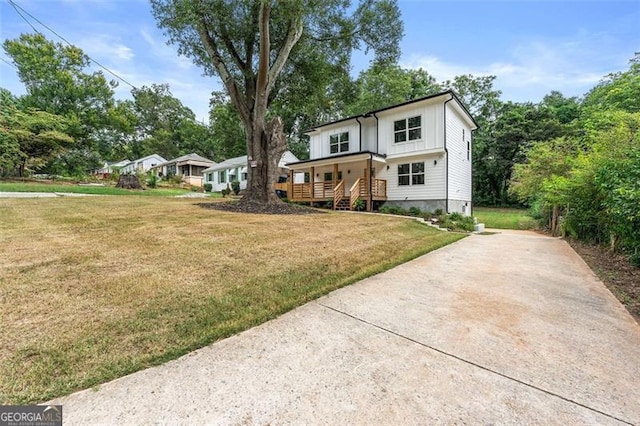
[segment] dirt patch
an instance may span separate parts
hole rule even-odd
[[[261,214],[292,215],[321,214],[325,212],[307,207],[285,203],[286,202],[264,204],[239,201],[231,201],[227,202],[199,203],[201,207],[229,212],[242,213]]]
[[[567,241],[626,308],[636,320],[640,323],[640,268],[634,267],[630,262],[627,257],[610,251],[599,246],[583,242],[577,240],[567,239]]]

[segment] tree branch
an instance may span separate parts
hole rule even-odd
[[[269,82],[270,44],[270,36],[269,23],[271,7],[264,1],[261,3],[259,15],[259,33],[260,37],[259,52],[259,60],[257,74],[255,101],[255,105],[253,114],[258,116],[266,114]]]
[[[248,108],[243,100],[243,96],[235,80],[228,70],[218,50],[217,44],[209,33],[204,17],[200,16],[197,26],[197,30],[201,40],[218,73],[241,117],[245,123],[250,123],[250,113]]]
[[[287,60],[292,49],[299,40],[303,32],[303,27],[302,18],[299,13],[295,18],[290,21],[286,39],[282,47],[279,51],[275,60],[269,71],[266,95],[268,97],[279,75]]]

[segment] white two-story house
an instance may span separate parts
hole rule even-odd
[[[290,171],[287,191],[290,201],[317,203],[330,202],[335,209],[353,209],[361,199],[369,212],[384,203],[399,205],[405,208],[415,206],[424,211],[442,210],[470,215],[472,207],[472,132],[478,125],[463,104],[451,90],[393,106],[317,126],[306,133],[310,138],[310,159],[286,164]],[[299,174],[304,174],[304,183],[295,183]]]

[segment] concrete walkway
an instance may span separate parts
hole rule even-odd
[[[267,323],[173,361],[52,402],[64,405],[64,424],[546,424],[640,424],[640,327],[564,241],[527,232],[507,232],[495,235],[475,235],[382,274],[337,291]]]

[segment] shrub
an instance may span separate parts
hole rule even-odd
[[[364,210],[366,206],[364,200],[363,200],[359,198],[355,201],[354,205],[354,209],[357,211],[362,211]]]
[[[454,212],[450,214],[449,218],[453,221],[461,221],[464,217],[461,213],[457,212]]]
[[[434,215],[437,216],[441,216],[443,214],[443,210],[441,209],[437,209],[434,211]]]
[[[210,183],[204,183],[203,187],[205,192],[211,192],[212,190],[212,184]]]
[[[148,178],[147,181],[147,185],[151,188],[157,188],[158,182],[158,177],[156,173],[151,173]]]
[[[238,195],[240,191],[240,182],[236,180],[235,180],[231,182],[231,187],[233,191],[234,195]]]
[[[386,214],[403,215],[407,215],[407,211],[403,208],[401,206],[393,205],[383,205],[379,210],[380,213]]]
[[[414,216],[421,216],[421,210],[417,207],[410,207],[408,211],[409,215]]]

